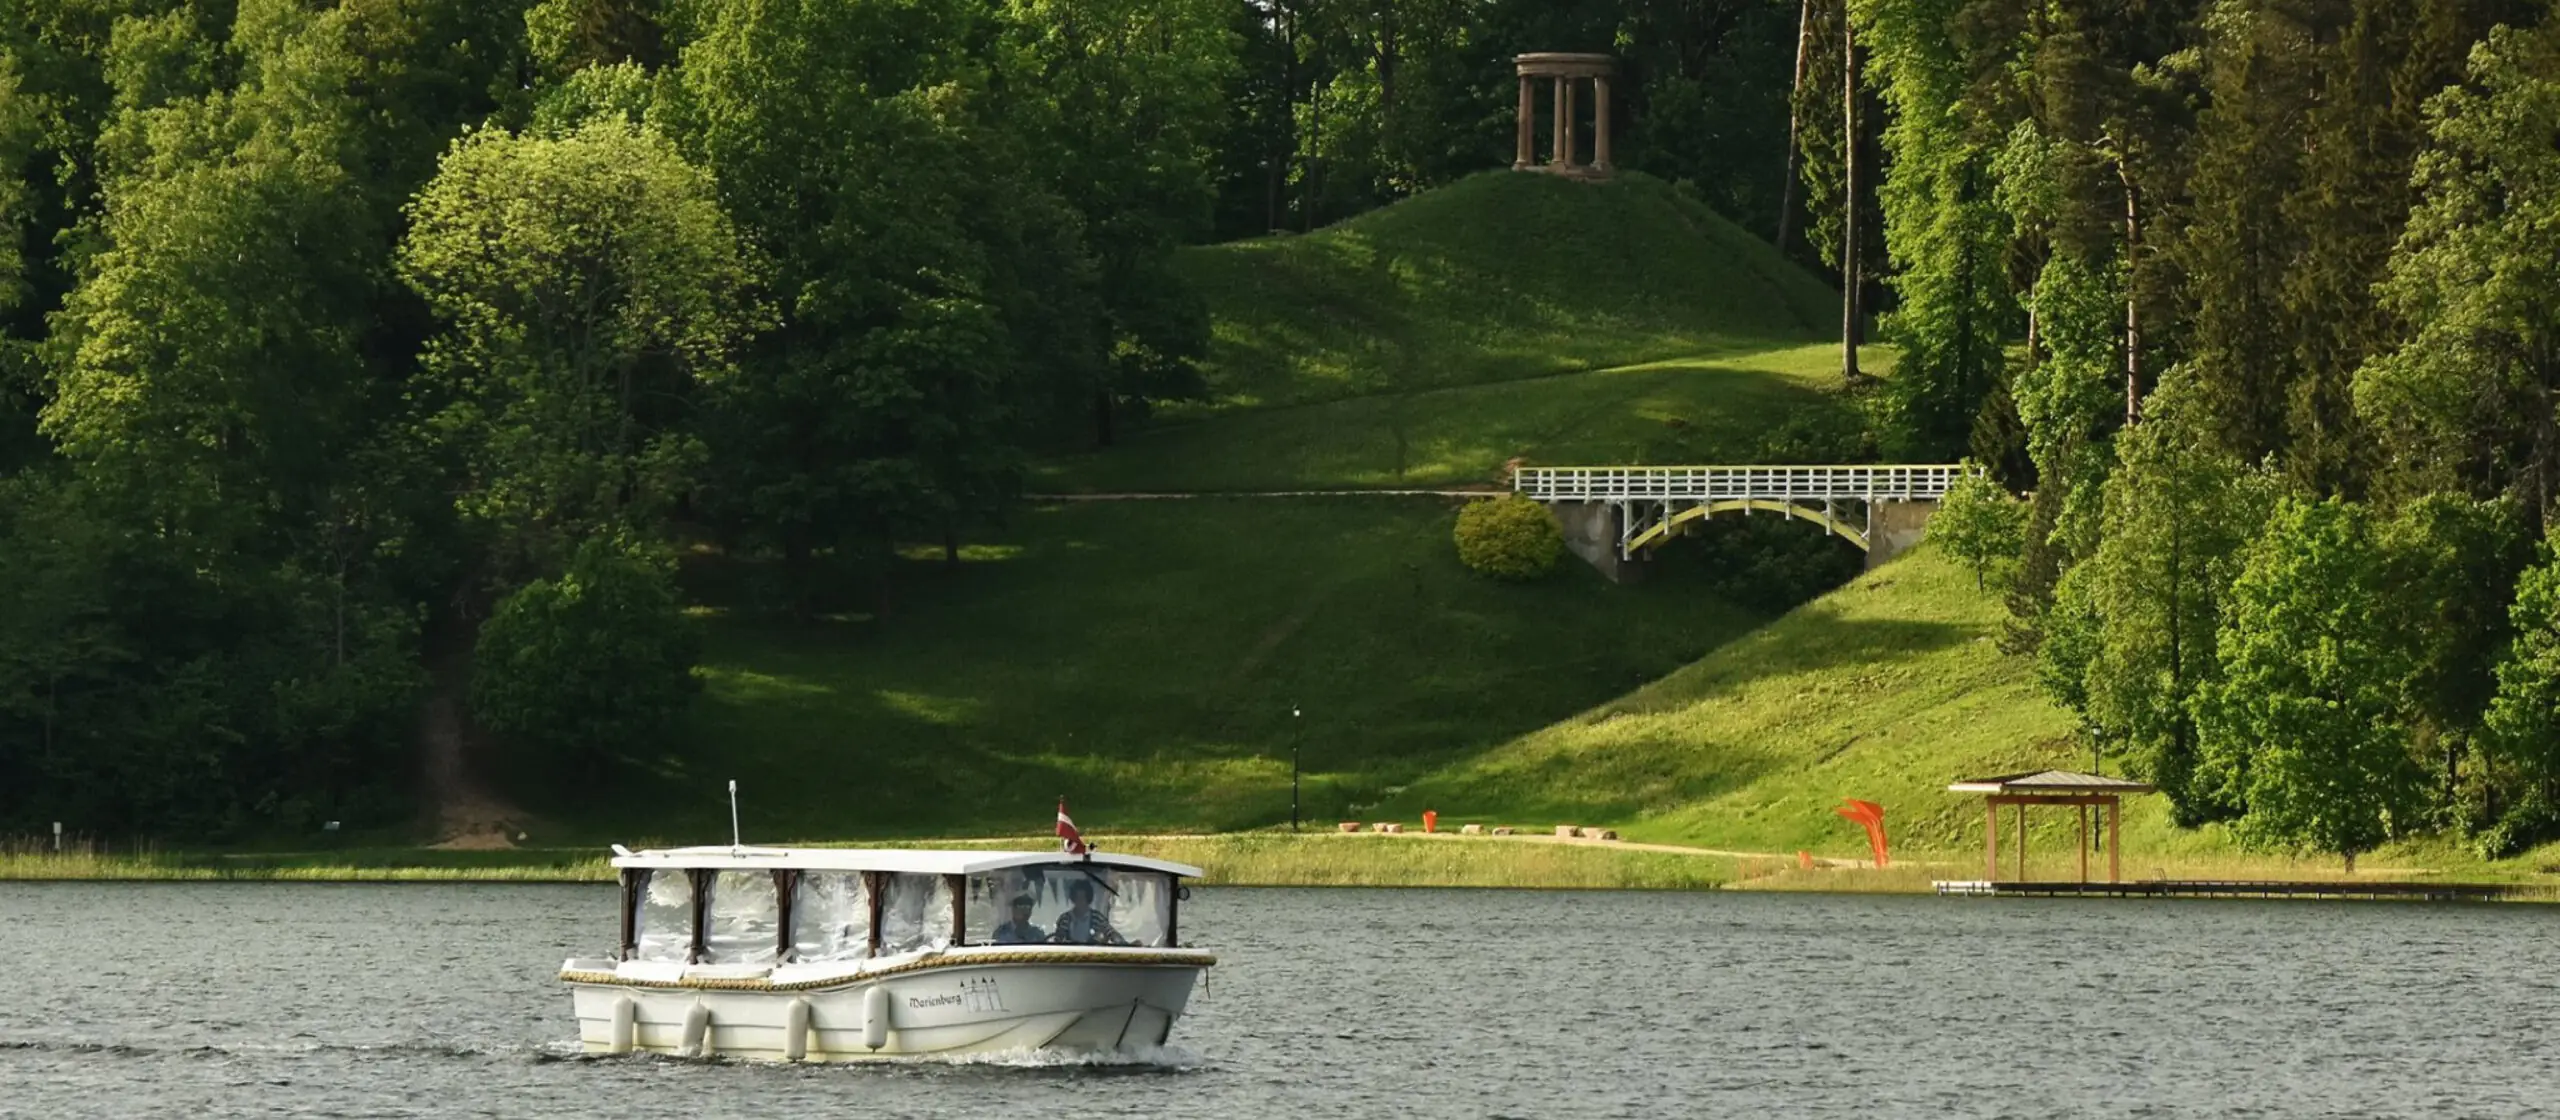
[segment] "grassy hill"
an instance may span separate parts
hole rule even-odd
[[[2070,742],[2071,718],[2038,692],[2029,660],[2000,653],[1994,642],[2006,613],[1996,595],[1976,591],[1970,571],[1926,545],[1678,670],[1586,712],[1453,763],[1413,782],[1386,807],[1407,816],[1435,808],[1445,821],[1484,821],[1544,828],[1551,823],[1609,824],[1631,839],[1746,851],[1864,857],[1864,835],[1831,811],[1846,797],[1881,802],[1896,851],[1937,865],[1916,877],[1978,874],[1983,825],[1982,798],[1943,788],[1961,778],[2043,768],[2089,769],[2091,758]],[[2162,797],[2142,795],[2125,803],[2125,874],[2326,876],[2339,870],[2335,857],[2292,861],[2243,854],[2226,828],[2178,829]],[[2376,874],[2412,867],[2514,877],[2549,865],[2560,844],[2491,866],[2450,842],[2425,840],[2388,846],[2360,864]],[[2031,811],[2031,856],[2042,873],[2070,878],[2077,822],[2069,812]]]
[[[648,842],[725,835],[721,780],[739,778],[752,831],[773,838],[1012,835],[1044,826],[1051,799],[1064,793],[1087,826],[1119,832],[1263,827],[1288,819],[1290,749],[1300,751],[1306,817],[1326,822],[1458,788],[1554,723],[1678,669],[1777,616],[1788,604],[1719,583],[1695,556],[1672,555],[1646,586],[1611,586],[1577,563],[1539,585],[1496,585],[1461,570],[1448,537],[1455,503],[1432,498],[1340,498],[1057,502],[1030,507],[947,569],[925,549],[901,568],[893,613],[790,625],[739,611],[741,573],[708,556],[688,568],[706,630],[705,692],[687,741],[603,797],[519,778],[506,790],[568,835]],[[1135,434],[1124,447],[1047,464],[1035,485],[1055,489],[1200,491],[1468,482],[1489,479],[1505,458],[1730,461],[1855,438],[1855,409],[1831,390],[1833,351],[1816,343],[1838,308],[1825,288],[1731,225],[1642,175],[1599,186],[1509,173],[1482,176],[1313,235],[1202,249],[1187,258],[1215,313],[1217,402]],[[1536,814],[1603,790],[1582,781],[1514,792],[1505,812]]]
[[[1287,821],[1290,747],[1300,748],[1308,817],[1328,821],[1362,811],[1402,784],[1666,673],[1777,613],[1700,590],[1702,571],[1676,566],[1645,588],[1612,586],[1578,564],[1530,587],[1499,585],[1463,571],[1448,540],[1453,503],[1432,498],[1065,503],[1027,509],[997,541],[972,546],[954,571],[922,553],[897,576],[905,591],[894,614],[791,625],[731,612],[716,562],[693,567],[706,624],[705,687],[689,741],[605,798],[518,782],[509,791],[572,833],[597,839],[699,839],[727,834],[721,780],[738,778],[752,830],[767,837],[1014,835],[1045,827],[1054,797],[1068,795],[1082,823],[1112,831],[1215,830]]]
[[[1219,407],[1291,405],[1551,375],[1670,359],[1723,356],[1837,336],[1838,296],[1764,243],[1657,179],[1633,172],[1598,185],[1496,170],[1307,235],[1271,237],[1190,250],[1179,265],[1213,308],[1212,392]]]
[[[1034,486],[1060,492],[1451,486],[1491,480],[1507,460],[1647,462],[1832,457],[1855,445],[1860,417],[1837,389],[1837,349],[1817,341],[1837,334],[1837,296],[1776,251],[1660,181],[1636,173],[1598,184],[1492,171],[1318,232],[1189,249],[1179,263],[1211,308],[1215,337],[1208,364],[1212,401],[1170,410],[1109,449],[1043,463]]]
[[[1524,380],[1358,397],[1299,406],[1232,410],[1174,420],[1137,431],[1109,450],[1053,459],[1036,469],[1032,485],[1049,492],[1431,487],[1487,483],[1500,478],[1503,465],[1514,457],[1542,463],[1670,463],[1832,460],[1857,445],[1862,424],[1852,401],[1838,392],[1838,346],[1785,343],[1770,349],[1660,361]],[[1861,359],[1871,370],[1889,370],[1891,353],[1870,347]]]

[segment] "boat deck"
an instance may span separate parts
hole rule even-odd
[[[2209,898],[2311,898],[2426,901],[2493,901],[2514,896],[2525,889],[2509,885],[2396,881],[2392,882],[2235,880],[2155,880],[2119,882],[2045,881],[1969,881],[1935,881],[1938,894],[1989,897]]]

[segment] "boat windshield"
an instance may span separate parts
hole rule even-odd
[[[644,961],[684,963],[690,959],[694,928],[693,887],[691,879],[683,870],[661,870],[646,872],[646,881],[633,903],[636,911],[634,926],[636,933],[635,958]]]
[[[793,957],[799,961],[812,963],[862,959],[868,955],[871,932],[870,899],[862,872],[812,872],[801,873],[797,878],[792,915],[793,929]]]
[[[880,917],[880,954],[884,956],[915,952],[949,945],[952,932],[952,900],[949,879],[938,874],[898,873],[887,876],[887,889]]]
[[[764,870],[725,870],[713,877],[707,908],[707,925],[704,939],[707,963],[771,966],[777,958],[779,909],[776,873]]]
[[[966,912],[968,944],[1089,944],[1164,947],[1170,942],[1173,925],[1173,877],[1165,874],[1061,862],[1053,865],[1035,865],[969,875]]]

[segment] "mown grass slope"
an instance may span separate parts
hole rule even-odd
[[[1838,346],[1788,343],[1764,350],[1668,360],[1539,378],[1367,396],[1300,406],[1231,410],[1164,421],[1135,431],[1113,449],[1053,459],[1035,470],[1033,486],[1055,492],[1282,490],[1304,488],[1438,487],[1493,482],[1513,457],[1536,463],[1681,463],[1829,459],[1856,442],[1861,422],[1853,401],[1839,391]],[[1863,360],[1871,369],[1889,369],[1891,353],[1875,347]]]
[[[1412,783],[1388,808],[1409,815],[1435,808],[1445,821],[1485,821],[1532,827],[1569,823],[1618,826],[1629,839],[1747,851],[1863,858],[1864,833],[1832,812],[1847,797],[1881,802],[1896,852],[1928,865],[1914,876],[1972,878],[1982,874],[1983,804],[1980,795],[1949,793],[1944,786],[1963,778],[2042,768],[2090,769],[2093,760],[2071,740],[2072,719],[2037,690],[2031,660],[2002,653],[1995,643],[2006,615],[1998,595],[1977,590],[1970,571],[1926,545],[1623,697],[1440,769]],[[2164,798],[2148,794],[2125,802],[2123,872],[2128,877],[2332,877],[2341,870],[2335,857],[2288,857],[2243,853],[2225,825],[2183,830],[2171,823]],[[2490,865],[2448,840],[2424,839],[2387,847],[2358,862],[2367,875],[2415,870],[2529,878],[2549,865],[2560,846]],[[2039,877],[2076,878],[2077,817],[2065,809],[2030,810],[2030,872]],[[2004,841],[2003,876],[2015,876],[2015,847]]]
[[[1285,501],[1226,499],[1062,504],[1027,509],[998,541],[971,547],[955,571],[921,558],[901,574],[897,610],[884,617],[792,625],[707,609],[706,685],[687,744],[607,795],[516,786],[530,809],[595,838],[705,840],[728,835],[721,781],[738,778],[751,833],[802,838],[1010,834],[1042,826],[1061,793],[1090,828],[1215,831],[1287,821],[1290,747],[1300,747],[1307,818],[1330,824],[1422,774],[1559,719],[1671,670],[1775,614],[1708,595],[1678,566],[1645,588],[1611,586],[1577,563],[1536,585],[1498,585],[1462,570],[1449,540],[1453,503],[1434,499],[1347,498]],[[709,563],[695,570],[706,603],[730,602]]]
[[[1714,356],[1819,340],[1838,327],[1837,295],[1765,243],[1654,178],[1634,172],[1598,185],[1497,170],[1306,235],[1270,237],[1189,250],[1178,264],[1213,309],[1212,392],[1218,406],[1290,405],[1526,378],[1669,359]]]

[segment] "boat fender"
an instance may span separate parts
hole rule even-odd
[[[681,1043],[683,1052],[694,1057],[712,1057],[712,1045],[710,1031],[710,1013],[707,1005],[698,1002],[688,1010],[684,1023]]]
[[[784,1052],[787,1060],[800,1061],[806,1057],[811,1023],[811,1007],[806,999],[793,999],[787,1007]]]
[[[608,1052],[617,1055],[630,1054],[634,1048],[636,1032],[636,1003],[628,995],[616,999],[612,1010]]]
[[[865,991],[863,999],[864,1020],[863,1039],[865,1046],[875,1052],[886,1045],[889,1026],[890,1008],[890,994],[885,984],[876,984]]]

